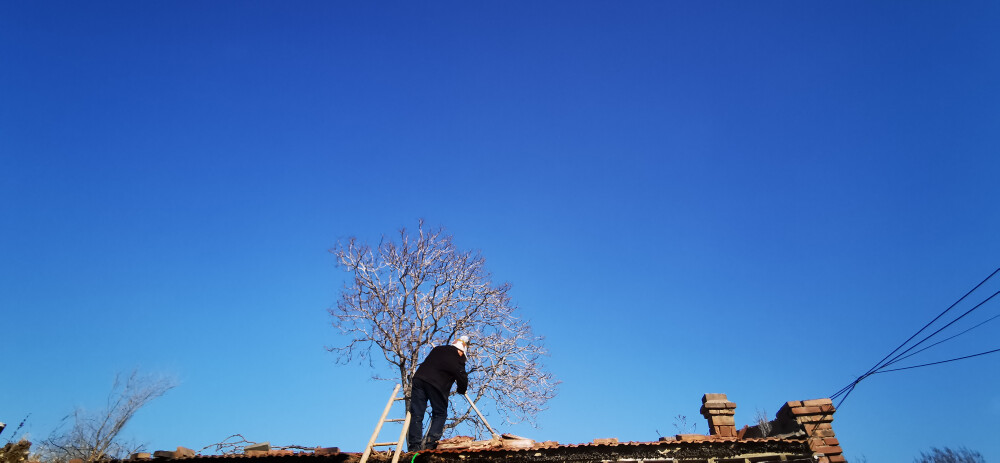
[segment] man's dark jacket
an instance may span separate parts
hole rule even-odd
[[[459,349],[451,345],[434,347],[418,368],[413,378],[420,379],[433,386],[447,398],[452,386],[457,382],[457,394],[465,394],[468,386],[468,377],[465,369],[466,357],[459,354]]]

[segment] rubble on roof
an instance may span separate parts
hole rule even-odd
[[[457,436],[452,438],[440,440],[437,445],[437,449],[442,450],[476,449],[516,449],[531,448],[537,445],[535,441],[527,438],[511,434],[503,434],[499,438],[494,438],[490,440],[477,441],[473,438],[468,436]]]
[[[194,450],[184,447],[178,447],[173,451],[158,450],[152,453],[144,452],[133,453],[127,461],[161,461],[181,459],[197,459],[210,458],[215,459],[222,458],[226,459],[239,458],[257,458],[272,459],[276,457],[337,457],[342,455],[338,447],[330,447],[300,448],[296,450],[282,449],[272,449],[268,443],[248,445],[242,453],[236,453],[217,455],[208,455],[198,454]],[[72,460],[67,463],[83,463],[83,461],[76,462]]]

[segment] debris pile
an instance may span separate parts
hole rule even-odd
[[[536,443],[535,441],[527,438],[511,434],[504,434],[498,437],[489,440],[477,441],[473,438],[469,436],[459,436],[439,441],[436,449],[443,450],[455,450],[502,449],[520,449],[533,447]]]
[[[9,442],[0,449],[0,463],[20,463],[25,461],[28,457],[31,443],[24,439],[17,442]]]

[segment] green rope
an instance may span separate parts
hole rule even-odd
[[[411,459],[411,463],[415,463],[415,458],[416,460],[417,455],[419,455],[419,452],[415,452],[412,458]]]

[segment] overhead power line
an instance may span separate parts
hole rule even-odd
[[[898,358],[885,364],[884,366],[889,366],[926,350],[930,348],[962,335],[991,321],[995,319],[1000,318],[1000,314],[997,314],[963,331],[942,340],[929,345],[923,348],[904,356]]]
[[[993,271],[993,272],[938,315],[933,319],[922,327],[873,366],[865,375],[869,374],[881,366],[881,364],[930,326],[984,284],[1000,271],[1000,267]]]
[[[1000,352],[1000,348],[992,350],[971,355],[935,362],[918,365],[878,371],[875,373],[883,373],[899,371],[916,368],[946,363],[954,361],[961,360],[984,355],[992,353]]]
[[[978,304],[973,307],[961,315],[937,330],[902,352],[890,361],[882,365],[881,368],[896,362],[900,357],[942,331],[971,313],[999,294],[1000,294],[1000,291],[997,291]]]
[[[885,369],[889,366],[911,357],[930,348],[962,335],[1000,316],[994,316],[980,323],[957,334],[936,342],[914,352],[910,352],[936,335],[982,306],[1000,294],[1000,290],[994,293],[945,325],[900,352],[903,348],[909,344],[922,333],[1000,272],[999,267],[988,276],[939,314],[894,349],[863,374],[831,396],[834,399],[840,398],[837,408],[841,405],[861,381],[873,374],[904,370],[941,364],[980,356],[1000,351],[999,349],[979,353],[935,362],[891,369]]]

